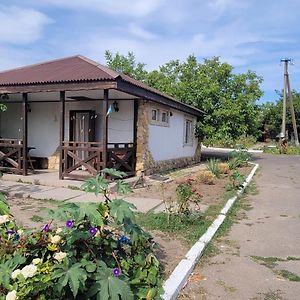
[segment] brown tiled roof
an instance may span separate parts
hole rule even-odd
[[[69,57],[38,64],[28,66],[7,71],[0,72],[0,86],[33,84],[43,84],[68,82],[108,80],[114,80],[119,74],[111,70],[84,57],[78,55],[78,56]]]
[[[37,85],[63,83],[74,83],[100,81],[111,81],[113,82],[122,81],[143,89],[144,90],[155,94],[194,111],[198,114],[202,112],[195,108],[180,102],[175,99],[128,76],[110,69],[107,67],[85,57],[80,55],[69,57],[23,67],[6,71],[0,72],[0,87],[24,86],[29,85]]]

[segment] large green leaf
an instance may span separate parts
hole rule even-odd
[[[9,213],[10,209],[9,206],[6,201],[6,197],[4,193],[0,192],[0,215],[10,214]]]
[[[134,220],[134,214],[132,210],[137,208],[132,204],[123,200],[119,199],[116,199],[109,203],[110,213],[110,215],[114,218],[116,222],[121,224],[125,222],[123,221],[126,219]]]
[[[107,174],[113,177],[122,178],[128,175],[125,172],[119,171],[118,170],[109,168],[106,168],[102,170],[102,173]]]
[[[66,265],[62,265],[57,269],[55,270],[53,275],[53,279],[55,279],[59,278],[58,282],[57,283],[57,290],[61,292],[63,288],[67,285],[69,286],[75,298],[77,294],[81,283],[83,287],[88,275],[80,263],[74,263],[76,264],[70,266],[70,268]]]
[[[97,174],[96,177],[88,179],[81,185],[81,189],[87,192],[91,192],[98,196],[98,194],[103,193],[107,193],[108,191],[108,182],[104,177],[102,174]]]

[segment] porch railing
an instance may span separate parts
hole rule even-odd
[[[134,143],[108,143],[107,155],[108,159],[107,163],[107,167],[116,169],[125,172],[129,176],[135,175],[135,148]]]
[[[10,172],[16,174],[22,174],[23,166],[23,141],[20,139],[0,139],[0,171],[5,171]]]
[[[91,176],[95,176],[104,166],[103,159],[103,150],[102,143],[96,142],[89,142],[67,141],[63,141],[62,145],[61,158],[60,178],[62,179],[66,178],[73,179],[83,179]]]

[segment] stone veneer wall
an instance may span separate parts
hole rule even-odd
[[[59,170],[60,157],[59,152],[59,145],[56,150],[52,155],[48,157],[48,169]]]
[[[149,101],[141,100],[139,103],[138,111],[137,130],[137,139],[136,162],[136,175],[140,175],[141,171],[145,171],[145,174],[151,174],[156,172],[165,171],[173,169],[180,168],[200,162],[201,158],[201,143],[198,144],[196,151],[194,156],[190,157],[183,157],[179,158],[160,161],[154,161],[154,160],[149,150],[148,139],[149,141],[149,114],[150,106]]]

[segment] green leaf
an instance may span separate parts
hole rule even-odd
[[[119,171],[118,170],[109,168],[106,168],[102,170],[102,173],[107,174],[113,177],[122,178],[128,175],[125,172]]]
[[[134,214],[132,210],[137,208],[132,204],[123,200],[119,199],[116,199],[109,203],[110,213],[110,215],[115,219],[117,223],[121,224],[125,222],[123,221],[126,219],[134,220]]]
[[[55,279],[59,278],[57,285],[58,290],[60,291],[68,284],[75,298],[77,294],[80,286],[80,282],[83,286],[87,278],[87,276],[86,271],[83,269],[81,264],[80,263],[76,263],[69,268],[68,267],[68,266],[63,265],[58,269],[54,271],[53,275],[53,279]]]
[[[96,175],[96,177],[88,179],[81,185],[81,189],[87,192],[91,192],[95,194],[97,196],[101,193],[107,193],[108,191],[108,182],[101,173],[100,173]]]
[[[10,210],[9,206],[6,201],[6,197],[4,193],[0,192],[0,215],[4,215],[9,214]]]
[[[118,180],[116,183],[116,187],[118,195],[119,194],[127,194],[131,192],[132,192],[132,188],[130,187],[128,183],[123,180]]]
[[[78,206],[78,220],[75,221],[80,221],[84,219],[86,217],[93,225],[98,226],[103,226],[103,218],[101,214],[98,209],[98,205],[94,203],[80,203]]]

